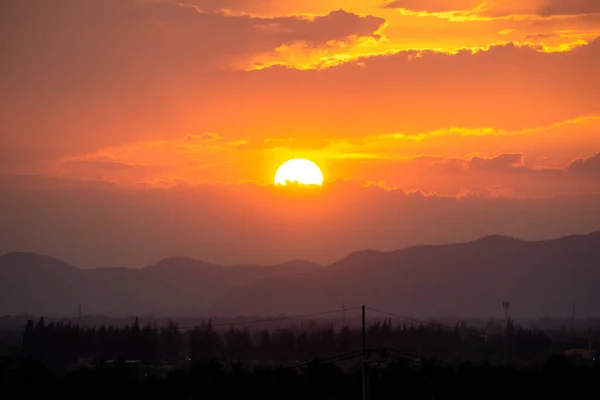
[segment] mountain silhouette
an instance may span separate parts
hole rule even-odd
[[[390,252],[362,251],[354,253],[324,269],[315,280],[307,275],[301,278],[283,276],[245,286],[215,306],[215,310],[233,312],[253,313],[255,304],[260,304],[264,312],[273,313],[283,310],[293,312],[338,307],[344,302],[347,306],[364,304],[406,315],[435,316],[459,315],[464,316],[485,316],[502,314],[502,301],[511,301],[514,314],[525,316],[570,316],[572,303],[577,303],[581,315],[597,315],[600,311],[600,295],[596,288],[600,283],[600,231],[587,235],[571,236],[553,240],[532,242],[499,236],[491,236],[467,243],[433,246],[418,246]],[[277,301],[266,302],[266,297],[276,297]]]
[[[580,316],[599,315],[600,308],[600,231],[585,235],[576,235],[545,241],[528,241],[497,235],[489,236],[466,243],[418,246],[387,252],[368,250],[358,251],[330,265],[324,266],[300,260],[269,266],[240,265],[222,266],[183,257],[168,258],[140,270],[124,268],[105,268],[82,270],[50,257],[24,253],[11,253],[0,256],[0,314],[75,315],[80,302],[87,314],[131,315],[136,314],[172,315],[197,314],[224,315],[269,315],[311,312],[363,304],[405,315],[422,316],[478,316],[501,315],[503,301],[510,301],[512,314],[522,316],[568,316],[575,302]]]
[[[240,265],[236,266],[221,266],[185,257],[175,257],[167,258],[142,269],[133,269],[122,267],[99,268],[83,270],[51,257],[28,253],[15,253],[0,255],[0,314],[75,315],[81,302],[86,313],[117,315],[146,314],[196,314],[206,309],[207,305],[223,294],[250,282],[283,274],[294,274],[302,272],[313,272],[323,267],[314,263],[298,260],[271,266]]]

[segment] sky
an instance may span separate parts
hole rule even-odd
[[[55,256],[84,268],[119,265],[141,267],[176,254],[224,264],[273,263],[299,258],[328,263],[363,247],[386,250],[417,244],[471,240],[487,234],[506,234],[534,240],[600,229],[600,4],[598,0],[172,0],[0,0],[0,251],[29,251]],[[311,159],[321,168],[325,181],[321,188],[273,187],[274,173],[283,162],[296,157]]]

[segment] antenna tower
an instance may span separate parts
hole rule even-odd
[[[510,302],[506,301],[502,304],[504,311],[506,324],[508,325],[509,318],[509,314]]]

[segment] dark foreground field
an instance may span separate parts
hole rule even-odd
[[[362,398],[361,372],[358,366],[345,371],[333,364],[314,362],[299,368],[279,367],[247,367],[243,364],[208,361],[184,368],[161,372],[145,370],[139,366],[122,363],[113,364],[100,363],[92,367],[56,372],[30,362],[17,366],[3,365],[0,369],[0,384],[4,393],[23,398],[96,399],[241,399],[282,400],[309,399],[348,400]],[[371,366],[369,376],[369,393],[371,399],[439,399],[443,398],[464,399],[545,398],[581,398],[597,395],[600,372],[599,367],[578,367],[570,365],[564,359],[557,357],[548,360],[546,364],[537,368],[516,370],[508,367],[472,366],[466,364],[458,366],[440,365],[431,361],[415,364],[400,360]]]

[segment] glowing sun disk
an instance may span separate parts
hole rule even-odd
[[[293,159],[286,162],[279,167],[275,175],[274,183],[277,185],[286,185],[287,182],[295,182],[307,185],[322,185],[323,181],[323,176],[319,167],[312,161],[305,159]]]

